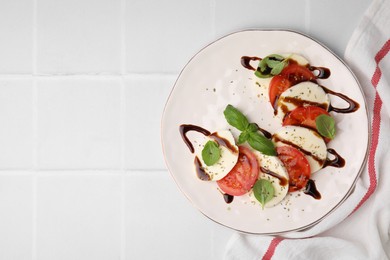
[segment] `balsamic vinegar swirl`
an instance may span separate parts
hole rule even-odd
[[[305,188],[304,193],[308,195],[313,197],[313,198],[317,200],[321,199],[321,195],[319,191],[318,191],[314,181],[311,179],[310,178]]]
[[[226,193],[224,194],[223,195],[224,201],[228,204],[229,204],[233,201],[234,197],[233,195],[230,195]]]
[[[191,142],[188,138],[186,134],[190,131],[195,131],[201,133],[206,136],[209,136],[211,133],[207,130],[199,126],[194,125],[190,124],[181,124],[179,128],[180,133],[183,140],[189,149],[191,153],[194,153],[194,148]]]
[[[261,172],[262,172],[266,174],[270,175],[278,179],[279,180],[279,184],[282,186],[284,186],[288,185],[289,182],[288,181],[286,178],[272,171],[270,171],[270,170],[263,167],[260,167]]]
[[[329,78],[331,74],[330,69],[323,67],[308,66],[309,70],[316,73],[314,73],[317,79],[325,79]]]
[[[327,151],[334,156],[334,159],[331,159],[327,158],[323,167],[324,168],[328,166],[339,168],[341,168],[345,166],[345,159],[340,156],[334,149],[330,148],[328,148]]]
[[[242,56],[241,59],[241,65],[245,68],[249,70],[251,70],[255,71],[257,69],[251,65],[250,62],[253,61],[261,61],[262,59],[258,57]]]
[[[348,103],[348,107],[344,108],[339,108],[333,107],[330,103],[328,110],[329,112],[333,111],[339,113],[350,113],[354,112],[358,110],[360,106],[357,102],[345,95],[337,92],[335,92],[323,86],[321,86],[327,94],[330,94],[338,97]]]
[[[212,133],[209,131],[199,126],[194,125],[190,124],[182,124],[179,129],[183,140],[186,144],[189,149],[190,149],[191,153],[194,153],[194,148],[190,140],[188,139],[187,134],[190,131],[195,131],[200,133],[206,136],[208,136],[217,142],[220,146],[224,146],[225,147],[234,153],[238,153],[238,152],[237,148],[226,139],[220,136],[216,133]]]

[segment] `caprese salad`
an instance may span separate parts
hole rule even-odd
[[[248,194],[251,199],[260,203],[263,207],[272,207],[279,204],[286,196],[290,192],[302,191],[316,199],[322,198],[310,176],[326,166],[341,167],[345,166],[345,161],[335,150],[327,148],[327,144],[336,136],[336,123],[329,112],[350,113],[355,111],[359,108],[359,104],[342,94],[330,90],[318,84],[317,80],[326,78],[330,76],[330,69],[311,66],[305,58],[296,54],[289,54],[283,55],[273,54],[263,58],[243,56],[240,61],[244,67],[254,71],[257,83],[267,87],[269,95],[269,101],[274,110],[275,115],[281,120],[281,126],[279,130],[272,134],[251,121],[237,108],[228,103],[223,113],[226,121],[240,133],[235,138],[229,129],[212,132],[199,126],[188,124],[180,124],[180,132],[183,140],[195,157],[194,162],[196,173],[199,179],[206,181],[215,181],[223,195],[226,202],[231,203],[234,197]],[[350,105],[346,108],[336,108],[332,106],[329,95],[336,95]],[[201,133],[201,138],[191,142],[187,135],[188,131],[195,131]],[[256,68],[251,65],[254,61],[259,63]],[[332,154],[333,159],[328,159],[328,154]]]

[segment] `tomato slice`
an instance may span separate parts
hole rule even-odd
[[[270,82],[269,92],[269,96],[271,104],[275,109],[276,107],[277,99],[284,91],[292,86],[292,82],[289,80],[284,76],[281,75],[277,75],[273,77]]]
[[[256,157],[253,153],[249,148],[243,146],[239,146],[239,156],[238,160],[236,164],[230,172],[222,179],[216,182],[222,191],[230,195],[236,196],[240,196],[250,191],[254,184],[258,178],[259,174],[259,167],[258,162]]]
[[[277,153],[279,158],[283,163],[289,175],[289,192],[297,191],[305,187],[306,187],[307,183],[309,180],[311,173],[310,166],[308,161],[305,157],[304,154],[295,148],[290,146],[282,146],[276,148]]]
[[[295,63],[292,63],[285,67],[280,74],[281,75],[285,77],[289,80],[291,81],[292,85],[294,85],[304,81],[311,81],[315,82],[316,78],[312,72],[305,66],[300,65]]]
[[[305,107],[299,107],[295,109],[285,116],[284,120],[283,121],[283,126],[289,125],[302,126],[310,128],[314,130],[317,130],[316,123],[316,119],[318,115],[324,114],[329,116],[328,112],[322,108],[315,106],[309,106]],[[325,142],[329,142],[331,140],[328,138],[324,138]]]

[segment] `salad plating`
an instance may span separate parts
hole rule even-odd
[[[340,167],[345,166],[345,161],[335,150],[327,148],[327,144],[336,137],[336,122],[330,113],[350,113],[359,109],[359,104],[343,94],[332,91],[318,84],[316,79],[327,79],[331,74],[328,68],[311,66],[305,58],[296,54],[283,55],[273,54],[263,58],[243,56],[240,63],[246,68],[253,71],[260,83],[267,85],[270,105],[274,109],[274,113],[281,121],[281,128],[272,134],[247,119],[245,115],[229,103],[223,112],[226,121],[240,132],[236,139],[228,129],[211,133],[209,130],[190,124],[180,124],[180,132],[184,142],[195,156],[194,163],[198,178],[205,181],[215,181],[222,192],[227,203],[231,203],[234,197],[247,194],[264,207],[272,207],[279,204],[289,192],[302,191],[316,199],[320,199],[321,195],[317,190],[314,182],[311,178],[312,174],[327,166]],[[348,108],[336,108],[331,105],[329,95],[334,95],[346,101]],[[195,131],[202,134],[203,139],[192,143],[187,136],[188,131]],[[251,64],[258,61],[258,65],[255,69]],[[333,154],[333,159],[328,159],[328,154]]]

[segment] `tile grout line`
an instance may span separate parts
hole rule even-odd
[[[121,196],[120,207],[121,211],[120,226],[120,260],[126,260],[126,241],[125,218],[125,204],[126,200],[125,191],[125,134],[125,124],[126,120],[125,116],[126,112],[125,86],[125,79],[124,75],[126,74],[126,0],[121,0],[120,4],[121,8],[120,12],[121,24],[121,64],[120,95],[120,138],[121,142],[120,149],[120,168],[122,172],[121,181]]]
[[[38,101],[37,96],[37,80],[35,76],[37,73],[37,26],[38,0],[33,0],[32,28],[32,74],[33,78],[32,93],[32,133],[33,137],[32,158],[33,167],[32,184],[32,256],[32,260],[36,260],[37,258],[37,200],[37,175],[36,168],[38,167],[37,156],[37,145],[38,135],[37,116],[38,118],[37,105]]]

